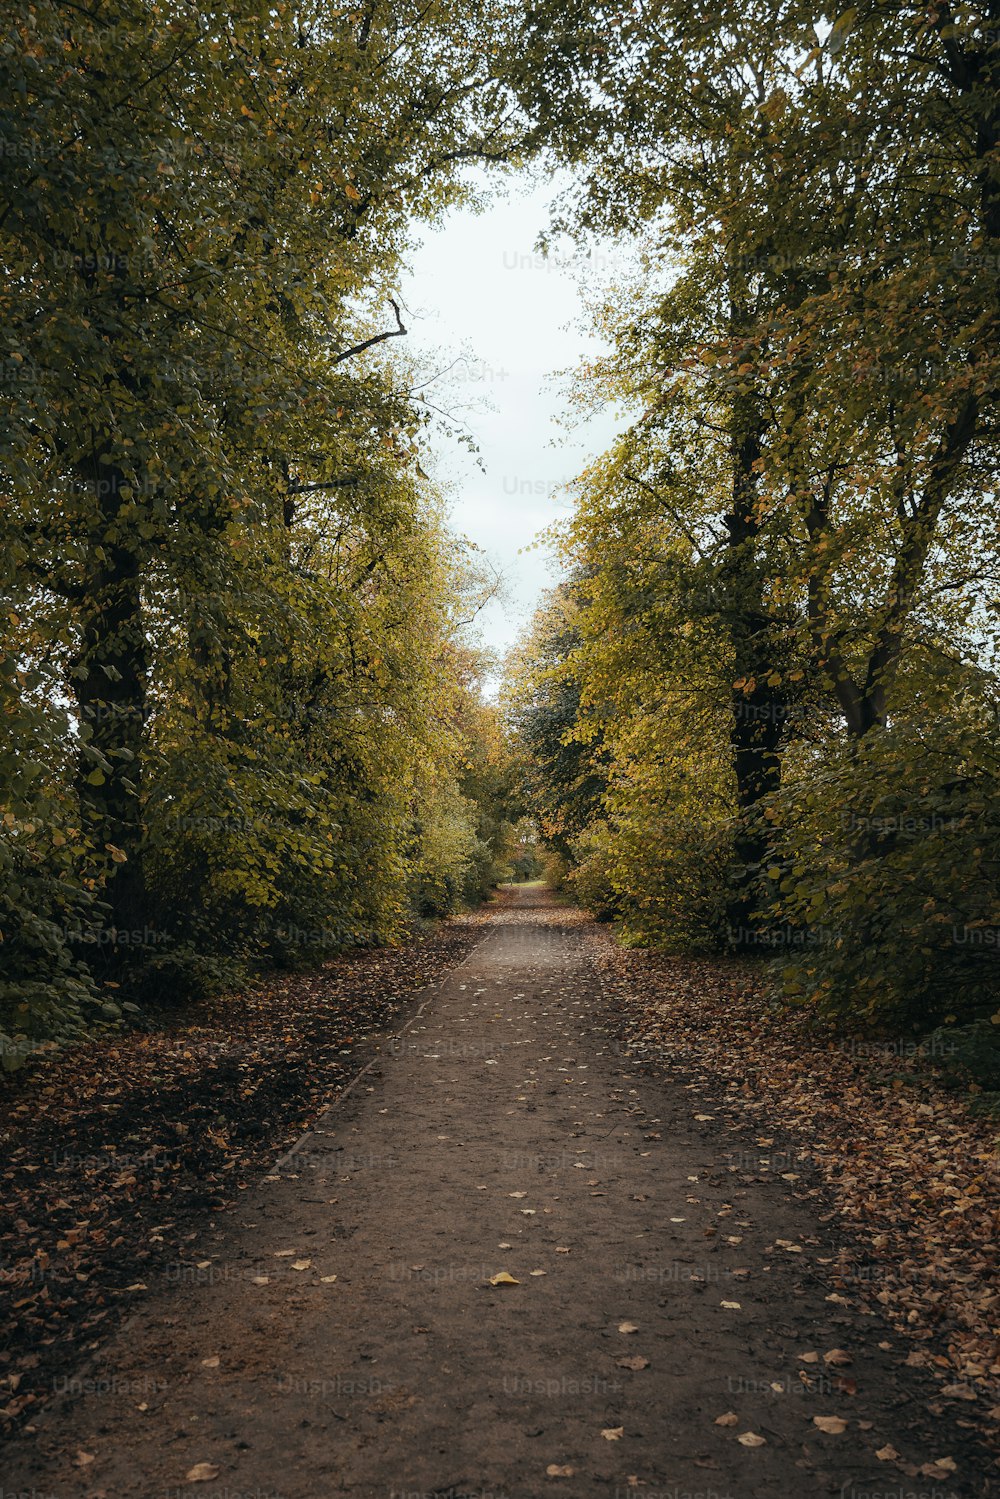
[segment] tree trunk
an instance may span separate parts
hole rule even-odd
[[[80,648],[70,675],[84,744],[101,755],[106,763],[99,766],[92,755],[81,749],[76,780],[84,833],[92,846],[95,869],[106,875],[105,901],[110,908],[109,926],[99,946],[105,970],[117,969],[146,937],[141,780],[141,761],[146,715],[147,655],[140,591],[140,559],[120,513],[130,497],[121,493],[128,483],[120,468],[95,454],[87,476],[96,496],[96,520],[90,536],[86,591]]]
[[[755,508],[758,480],[755,464],[761,453],[761,424],[749,402],[734,405],[732,446],[732,509],[725,519],[728,535],[728,553],[723,569],[723,589],[729,614],[729,634],[733,653],[734,681],[748,685],[731,688],[730,738],[737,791],[738,825],[734,846],[733,888],[727,911],[731,943],[739,950],[756,945],[755,911],[758,905],[759,868],[767,858],[768,838],[764,823],[755,813],[761,798],[779,790],[781,773],[781,749],[788,713],[788,700],[780,688],[767,685],[776,665],[773,623],[765,607],[760,562],[754,546],[760,530]]]

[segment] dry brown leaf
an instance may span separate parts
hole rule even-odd
[[[850,1365],[853,1362],[851,1358],[843,1349],[835,1348],[823,1354],[824,1363],[830,1366],[836,1366],[841,1367]]]
[[[900,1457],[899,1453],[891,1444],[887,1444],[876,1451],[875,1455],[881,1461],[897,1461]]]
[[[751,1431],[748,1431],[741,1434],[737,1439],[740,1444],[749,1448],[757,1448],[766,1444],[765,1438]]]
[[[494,1286],[507,1285],[518,1285],[521,1283],[517,1280],[506,1271],[502,1271],[490,1278],[490,1284]]]
[[[920,1475],[934,1479],[945,1479],[956,1471],[957,1466],[953,1458],[947,1456],[922,1465],[919,1469]]]
[[[649,1359],[640,1355],[621,1358],[616,1361],[616,1366],[635,1371],[639,1371],[649,1366]]]
[[[713,1424],[723,1427],[730,1427],[738,1423],[738,1416],[732,1412],[728,1412],[716,1417]]]
[[[847,1428],[847,1421],[838,1416],[813,1416],[813,1423],[818,1429],[828,1434],[842,1434]]]
[[[618,1332],[624,1334],[634,1334],[639,1330],[638,1325],[628,1321],[625,1321],[618,1325]]]
[[[191,1483],[215,1480],[220,1471],[218,1465],[208,1462],[200,1462],[191,1468],[186,1475],[186,1481]]]
[[[565,1465],[549,1464],[546,1469],[547,1476],[552,1477],[570,1477],[574,1476],[575,1470],[571,1465]]]
[[[612,1441],[617,1441],[623,1438],[624,1434],[624,1428],[621,1426],[613,1428],[606,1428],[601,1430],[601,1435],[605,1440]]]

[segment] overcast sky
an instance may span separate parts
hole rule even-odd
[[[525,551],[554,520],[568,511],[568,500],[559,488],[578,473],[588,458],[606,449],[615,430],[611,411],[570,432],[559,421],[566,413],[565,380],[558,377],[599,346],[587,334],[580,301],[579,278],[565,249],[545,262],[534,250],[536,237],[547,226],[552,187],[526,182],[495,198],[485,212],[455,211],[441,228],[423,232],[403,289],[409,320],[408,352],[430,373],[458,360],[448,374],[422,392],[433,401],[461,415],[479,446],[480,469],[474,456],[443,436],[435,440],[435,477],[447,483],[454,527],[479,544],[505,576],[505,597],[485,609],[479,619],[481,643],[496,651],[506,650],[529,619],[540,592],[556,578],[551,548]],[[609,257],[601,251],[596,262],[605,270]]]

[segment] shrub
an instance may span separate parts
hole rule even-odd
[[[1000,1007],[1000,760],[994,715],[982,707],[925,722],[904,720],[852,744],[833,745],[800,772],[767,809],[778,830],[774,863],[769,869],[772,897],[769,915],[790,940],[779,970],[785,996],[824,1014],[877,1029],[896,1025],[923,1032],[951,1017],[962,1024],[986,1018]]]

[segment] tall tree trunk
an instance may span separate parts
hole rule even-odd
[[[756,548],[760,527],[756,509],[758,474],[755,465],[761,454],[762,423],[749,400],[734,403],[731,445],[732,467],[732,504],[725,520],[728,536],[727,552],[722,574],[734,668],[734,684],[731,690],[730,738],[737,792],[738,824],[734,845],[733,887],[728,909],[731,942],[738,948],[754,946],[755,914],[758,904],[758,871],[768,855],[767,829],[756,813],[760,799],[780,789],[781,753],[788,708],[783,692],[767,683],[775,668],[775,645],[772,620],[765,605],[760,559]]]
[[[766,576],[759,546],[761,526],[758,504],[761,459],[766,420],[752,390],[735,395],[730,410],[731,509],[725,517],[727,552],[722,571],[723,592],[728,610],[728,629],[734,668],[730,700],[730,736],[737,793],[738,823],[734,844],[731,894],[727,912],[731,942],[738,950],[755,946],[760,887],[759,872],[768,855],[769,836],[758,810],[761,799],[780,789],[781,757],[789,706],[786,686],[768,684],[776,669],[777,645],[774,622],[765,595]],[[753,331],[756,321],[746,276],[737,261],[728,267],[729,327],[734,344]]]
[[[96,496],[96,519],[89,538],[86,587],[80,646],[70,677],[85,744],[104,758],[99,767],[91,753],[80,751],[76,780],[84,832],[93,848],[95,866],[107,874],[104,898],[110,909],[110,929],[101,950],[108,969],[118,968],[136,946],[135,931],[143,932],[146,908],[143,862],[141,763],[147,704],[147,645],[142,616],[139,555],[121,512],[132,494],[122,494],[129,481],[115,464],[101,461],[101,453],[95,453],[87,476]]]

